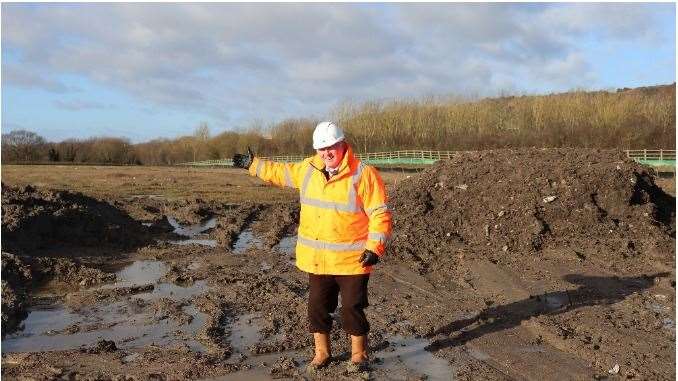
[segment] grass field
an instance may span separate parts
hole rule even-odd
[[[267,185],[260,180],[250,176],[243,170],[231,168],[150,167],[130,166],[70,166],[48,165],[3,165],[1,176],[5,184],[19,186],[28,185],[80,192],[101,199],[124,198],[140,195],[157,195],[170,200],[198,198],[208,201],[239,203],[247,201],[263,202],[292,201],[298,198],[295,190]],[[382,175],[387,186],[391,186],[401,179],[413,174],[401,171],[385,171]],[[233,187],[240,189],[234,193]]]

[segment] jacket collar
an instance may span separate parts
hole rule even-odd
[[[347,144],[347,149],[341,162],[339,166],[339,172],[332,179],[338,178],[351,172],[353,165],[357,160],[354,155],[351,145]],[[313,158],[312,162],[314,167],[321,169],[325,168],[324,162],[317,153]]]

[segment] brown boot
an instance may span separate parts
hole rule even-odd
[[[367,335],[357,336],[351,335],[351,359],[348,365],[347,371],[350,373],[365,371],[369,368]]]
[[[330,341],[329,334],[323,333],[314,333],[315,353],[314,357],[311,361],[308,366],[308,371],[313,371],[321,368],[329,364],[331,358],[331,354]]]

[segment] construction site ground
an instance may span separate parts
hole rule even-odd
[[[577,149],[526,149],[464,153],[419,171],[397,170],[383,171],[395,224],[388,251],[370,277],[368,317],[370,325],[371,372],[346,373],[350,348],[338,314],[332,334],[333,362],[311,376],[304,369],[314,350],[306,322],[307,275],[294,267],[294,248],[299,211],[296,191],[274,187],[233,168],[49,166],[2,166],[2,377],[7,379],[222,380],[253,379],[502,380],[675,379],[675,178],[656,178],[650,170],[625,158],[621,152]]]

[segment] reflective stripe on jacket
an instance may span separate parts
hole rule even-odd
[[[392,223],[391,214],[386,205],[387,197],[384,184],[376,169],[360,162],[353,154],[350,145],[340,165],[338,174],[327,180],[322,171],[324,164],[318,154],[298,163],[278,163],[254,158],[249,173],[275,185],[291,187],[299,189],[301,209],[296,250],[296,266],[303,271],[316,274],[351,275],[371,272],[371,267],[363,268],[358,260],[364,250],[368,249],[382,256],[385,251],[385,244],[391,233]]]

